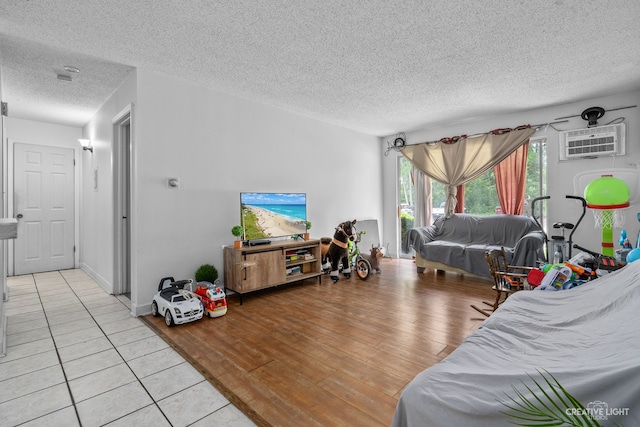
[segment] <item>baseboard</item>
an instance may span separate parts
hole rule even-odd
[[[140,305],[135,305],[132,301],[131,306],[131,310],[132,314],[136,317],[143,316],[147,315],[151,313],[151,303]]]
[[[7,319],[4,313],[4,309],[0,304],[0,358],[6,356],[6,349],[7,345],[6,341],[7,335]]]
[[[80,263],[80,269],[84,271],[88,275],[106,292],[111,295],[113,295],[113,284],[111,283],[95,271],[88,265],[84,263]]]

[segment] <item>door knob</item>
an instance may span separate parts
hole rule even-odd
[[[23,214],[19,213],[16,217],[19,219],[23,217]]]

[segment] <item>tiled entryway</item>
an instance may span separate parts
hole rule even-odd
[[[142,322],[131,315],[126,297],[121,299],[105,293],[83,270],[65,270],[7,278],[10,299],[4,305],[7,318],[7,349],[5,357],[0,357],[0,426],[132,426],[254,426],[252,422],[211,385],[203,376]]]

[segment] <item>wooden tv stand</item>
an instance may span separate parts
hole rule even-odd
[[[282,240],[263,245],[244,247],[237,249],[232,246],[224,246],[224,279],[225,287],[239,294],[241,305],[243,294],[258,290],[317,277],[320,284],[322,275],[320,240]]]

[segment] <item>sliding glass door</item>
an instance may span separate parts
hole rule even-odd
[[[415,191],[411,176],[411,163],[402,155],[397,157],[397,180],[398,184],[397,193],[397,215],[398,235],[400,239],[399,245],[400,249],[399,256],[409,258],[413,257],[412,251],[409,253],[402,253],[402,243],[408,230],[412,228],[414,223],[415,201]]]

